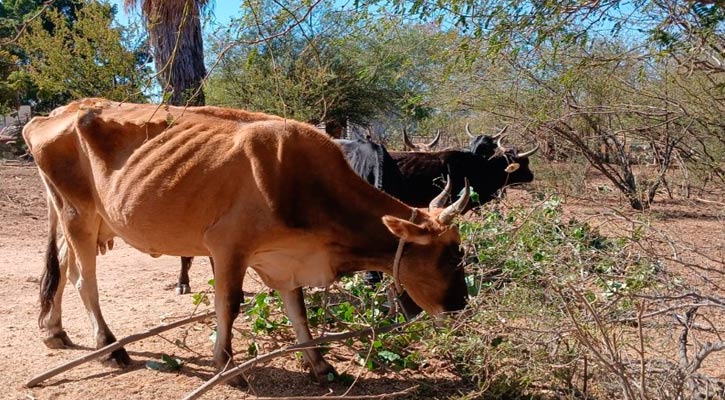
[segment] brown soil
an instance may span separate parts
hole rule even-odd
[[[88,353],[94,346],[89,322],[74,288],[68,287],[63,301],[64,327],[78,348],[53,351],[45,347],[37,322],[39,278],[42,269],[46,230],[46,209],[43,189],[34,166],[25,164],[5,164],[0,166],[0,281],[2,288],[0,300],[0,399],[152,399],[181,398],[213,376],[211,331],[212,321],[174,330],[126,346],[135,363],[128,368],[120,369],[97,362],[91,362],[55,377],[32,389],[22,386],[28,379],[57,365]],[[673,200],[662,200],[651,212],[639,213],[631,212],[614,192],[591,199],[566,199],[565,215],[589,221],[604,233],[620,233],[631,228],[631,220],[641,220],[663,233],[662,248],[669,248],[668,239],[677,242],[677,249],[691,249],[677,254],[686,263],[711,268],[714,272],[692,272],[692,283],[705,285],[721,297],[725,292],[725,281],[722,274],[725,249],[724,211],[721,194],[709,197],[708,202]],[[179,267],[179,258],[170,257],[152,258],[135,250],[117,239],[114,250],[98,258],[98,274],[101,302],[106,320],[119,338],[146,330],[163,322],[189,315],[194,309],[191,296],[176,296],[173,291]],[[444,362],[425,366],[417,371],[389,372],[369,372],[357,364],[352,350],[335,344],[326,357],[339,371],[359,378],[354,385],[338,383],[326,388],[314,384],[292,354],[251,370],[251,389],[246,391],[226,386],[217,387],[203,397],[209,399],[299,396],[343,395],[350,388],[349,395],[381,395],[419,386],[412,398],[444,397],[467,385],[456,376]],[[247,321],[240,316],[235,325],[236,361],[244,361],[251,337]],[[212,276],[207,259],[196,259],[191,272],[192,290],[201,290]],[[147,361],[160,361],[164,353],[183,360],[184,364],[179,372],[159,372],[145,367]],[[293,335],[288,330],[278,337],[259,339],[264,352],[292,343]],[[505,204],[532,200],[530,195],[522,190],[513,190]],[[252,276],[245,280],[245,293],[265,290],[256,278]],[[594,176],[586,182],[602,182],[601,177]],[[174,343],[183,341],[185,348]]]

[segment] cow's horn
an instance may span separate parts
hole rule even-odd
[[[472,134],[469,127],[469,123],[466,123],[465,129],[468,136],[472,138],[475,138],[476,136]]]
[[[465,209],[467,205],[470,195],[470,189],[468,179],[464,177],[465,181],[465,186],[464,193],[457,201],[446,208],[438,217],[438,222],[444,225],[449,225],[452,221],[454,217],[462,213]]]
[[[407,133],[406,128],[403,128],[403,134],[404,144],[410,149],[415,150],[419,150],[418,146],[412,143],[407,135]]]
[[[502,144],[503,137],[499,137],[496,143],[497,143],[497,147],[501,149],[504,149],[505,150],[504,146]]]
[[[438,142],[441,136],[440,129],[437,129],[436,135],[433,140],[426,145],[426,147],[430,149],[431,148],[435,146]]]
[[[509,126],[507,125],[499,131],[496,135],[492,136],[492,139],[497,139],[504,136],[501,135],[504,135],[507,130]]]
[[[517,158],[521,158],[528,157],[532,155],[537,152],[540,146],[538,142],[537,144],[533,149],[526,152],[517,154]]]
[[[450,177],[448,174],[446,184],[442,192],[432,200],[429,204],[429,210],[433,211],[432,210],[436,208],[440,208],[444,207],[451,193],[452,185]]]

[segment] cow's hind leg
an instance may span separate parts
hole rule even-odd
[[[191,293],[189,276],[189,271],[193,261],[193,257],[181,257],[181,266],[178,281],[176,285],[175,290],[176,294],[180,295]]]
[[[80,216],[73,209],[63,213],[63,219],[66,230],[66,238],[78,261],[75,265],[78,267],[80,273],[75,285],[91,321],[96,340],[97,348],[105,347],[117,340],[105,322],[100,308],[96,274],[96,259],[99,219],[97,214]],[[110,357],[120,366],[129,365],[131,360],[125,349],[121,348],[113,352]]]
[[[279,291],[283,301],[287,315],[292,323],[298,343],[301,343],[312,340],[312,336],[309,330],[306,311],[302,289],[298,288],[290,291]],[[306,364],[310,369],[311,374],[319,383],[323,384],[333,380],[338,376],[334,368],[324,360],[320,351],[317,347],[303,350],[303,357]]]
[[[232,333],[232,325],[239,313],[243,295],[242,289],[243,279],[246,269],[244,258],[237,254],[213,254],[215,261],[215,307],[217,322],[217,336],[214,348],[214,361],[218,371],[223,371],[233,366],[233,354],[231,345]],[[239,386],[246,386],[246,381],[241,376],[229,383]]]
[[[46,332],[46,336],[43,341],[47,347],[53,349],[60,349],[69,347],[73,347],[73,344],[62,326],[62,298],[67,279],[67,274],[69,266],[75,261],[72,252],[68,252],[68,247],[64,237],[60,237],[60,248],[47,249],[49,253],[54,251],[59,252],[60,256],[58,286],[53,299],[48,315],[41,322],[42,327]],[[48,246],[56,246],[55,240],[51,240]],[[49,254],[47,257],[54,256]]]

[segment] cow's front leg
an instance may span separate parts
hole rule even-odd
[[[298,288],[290,291],[279,290],[279,292],[284,304],[287,315],[292,323],[297,339],[297,343],[301,343],[313,340],[309,329],[302,289]],[[320,351],[317,347],[303,350],[303,358],[312,375],[319,383],[324,384],[335,379],[338,376],[334,368],[324,360]]]
[[[233,367],[233,354],[231,345],[232,333],[232,325],[240,310],[240,304],[243,299],[242,287],[245,270],[244,258],[237,255],[221,255],[213,254],[216,260],[215,275],[215,307],[217,322],[217,335],[214,350],[214,360],[218,373]],[[246,386],[246,381],[240,376],[230,382],[231,385]]]

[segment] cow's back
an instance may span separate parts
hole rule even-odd
[[[36,120],[25,130],[33,151],[39,161],[38,165],[64,198],[72,199],[79,209],[100,214],[115,233],[144,252],[175,255],[207,255],[203,237],[219,220],[230,221],[253,232],[273,226],[281,219],[286,226],[309,227],[318,220],[326,201],[306,201],[321,211],[299,216],[296,200],[304,202],[314,188],[333,197],[349,180],[343,176],[323,177],[320,171],[349,169],[338,148],[327,138],[306,124],[267,115],[206,107],[170,108],[107,102],[101,106],[69,107],[51,117]],[[309,174],[310,167],[319,173]]]
[[[371,141],[362,139],[352,140],[339,139],[334,141],[339,145],[349,164],[355,173],[377,188],[397,198],[403,194],[404,188],[404,183],[402,175],[396,162],[384,146]]]
[[[231,211],[242,192],[251,200],[247,204],[254,208],[255,185],[252,177],[250,155],[245,155],[245,137],[266,121],[282,121],[279,117],[206,107],[188,108],[125,104],[90,99],[69,104],[48,116],[34,118],[24,130],[24,135],[42,173],[60,199],[79,213],[97,213],[105,220],[114,232],[136,247],[150,253],[189,255],[206,253],[200,246],[205,230],[225,213]],[[178,238],[171,247],[166,247],[170,237]]]
[[[437,196],[445,185],[446,176],[450,173],[445,154],[450,151],[444,151],[442,152],[390,152],[391,157],[395,161],[405,183],[405,191],[401,195],[400,200],[409,205],[417,207],[424,207],[428,205],[431,200]]]

